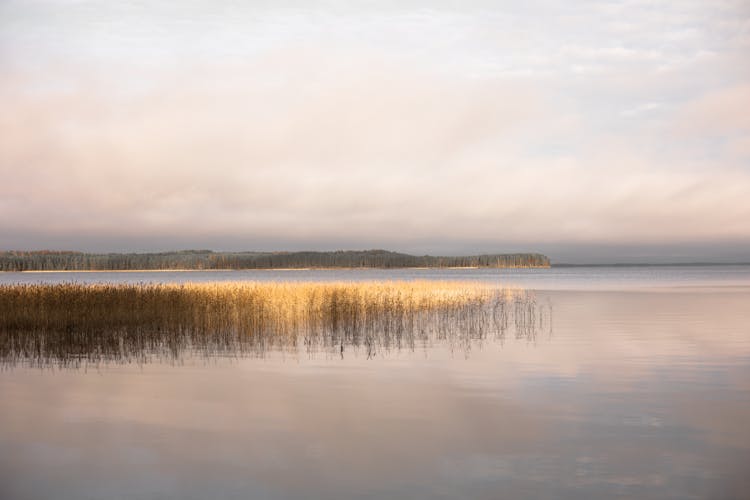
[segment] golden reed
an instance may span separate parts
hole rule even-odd
[[[144,362],[155,357],[177,359],[186,352],[208,355],[262,355],[271,350],[344,353],[345,349],[363,350],[369,357],[382,350],[411,348],[442,340],[466,347],[473,341],[503,336],[510,326],[518,336],[532,337],[545,320],[532,295],[521,291],[509,291],[482,284],[462,282],[411,281],[407,282],[266,283],[253,282],[187,284],[106,284],[0,285],[0,360],[6,365],[21,362],[37,365],[95,363],[103,361]]]

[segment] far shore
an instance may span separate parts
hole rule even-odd
[[[317,267],[295,268],[258,268],[236,269],[145,269],[123,270],[110,270],[106,269],[96,270],[35,270],[13,271],[3,271],[7,272],[34,273],[99,273],[103,272],[114,273],[164,272],[221,272],[256,271],[345,271],[374,269],[383,270],[390,270],[401,269],[410,270],[447,269],[455,270],[466,269],[480,269],[480,266],[468,266],[466,267],[359,267]],[[517,267],[490,268],[486,269],[500,269],[521,268]]]
[[[35,270],[13,271],[0,271],[10,273],[18,272],[23,273],[100,273],[104,272],[111,273],[130,273],[153,272],[226,272],[249,271],[344,271],[367,270],[373,269],[382,270],[465,270],[488,269],[549,269],[551,266],[509,266],[499,267],[467,266],[453,266],[451,267],[316,267],[294,268],[257,268],[235,269],[151,269],[115,270],[102,269],[96,270]]]

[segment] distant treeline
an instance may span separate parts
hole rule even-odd
[[[497,268],[520,267],[549,267],[550,261],[545,255],[532,253],[512,254],[494,254],[471,256],[417,256],[381,250],[316,252],[215,252],[208,250],[190,250],[164,253],[118,253],[100,254],[60,251],[12,251],[0,252],[0,271],[117,270],[161,270],[178,269],[201,270],[240,269],[336,268],[396,268],[419,267],[484,267]]]

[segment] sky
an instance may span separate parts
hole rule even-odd
[[[750,2],[736,0],[624,1],[331,1],[321,2],[0,0],[0,249],[65,249],[89,251],[156,251],[191,248],[222,250],[386,249],[430,254],[541,251],[557,262],[619,262],[750,261]]]

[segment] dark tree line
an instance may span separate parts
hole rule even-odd
[[[215,252],[208,250],[189,250],[184,251],[157,253],[120,253],[98,254],[56,251],[14,251],[0,252],[0,271],[105,270],[157,270],[180,269],[200,270],[223,269],[336,268],[395,268],[418,267],[485,267],[496,268],[519,267],[549,267],[550,261],[545,255],[534,253],[504,254],[491,254],[471,256],[417,256],[382,250],[316,252],[309,251],[297,252]]]

